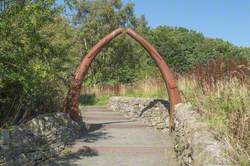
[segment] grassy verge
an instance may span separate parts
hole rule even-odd
[[[228,152],[235,164],[239,164],[243,166],[247,166],[250,160],[249,156],[250,152],[250,118],[250,86],[246,84],[243,84],[236,79],[227,82],[221,81],[218,82],[211,87],[205,87],[200,85],[197,81],[185,78],[181,78],[178,83],[179,88],[181,91],[183,98],[185,102],[190,102],[196,107],[198,111],[202,113],[203,120],[207,122],[209,126],[218,132],[222,138],[226,140],[231,148],[231,152]]]

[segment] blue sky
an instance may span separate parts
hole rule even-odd
[[[205,36],[215,38],[220,38],[228,41],[238,46],[245,46],[250,47],[250,0],[122,0],[125,2],[132,1],[135,5],[135,13],[139,16],[143,14],[146,18],[148,22],[150,27],[155,27],[161,25],[175,26],[180,27],[184,27],[190,29],[195,30],[204,34]]]

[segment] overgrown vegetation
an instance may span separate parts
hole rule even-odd
[[[8,8],[0,14],[0,126],[5,127],[11,124],[18,124],[37,114],[62,110],[63,102],[68,87],[68,83],[76,67],[83,55],[87,53],[95,43],[105,35],[118,27],[132,28],[149,40],[161,54],[171,68],[179,77],[179,87],[185,100],[192,103],[204,116],[204,120],[208,121],[209,125],[227,138],[235,151],[233,159],[243,163],[249,159],[250,142],[249,127],[249,104],[250,99],[249,72],[250,48],[237,47],[230,43],[219,39],[213,39],[205,37],[200,33],[183,28],[163,26],[150,29],[144,16],[136,17],[134,11],[134,7],[132,3],[123,4],[121,0],[95,0],[65,1],[62,5],[58,5],[58,1],[52,0],[12,0]],[[105,104],[111,95],[120,95],[164,98],[167,96],[164,83],[159,79],[160,75],[153,61],[141,46],[127,36],[123,35],[113,41],[105,47],[92,64],[84,83],[83,95],[80,100],[82,104]]]
[[[250,139],[250,123],[249,119],[250,113],[249,103],[250,99],[250,93],[249,95],[250,87],[246,84],[242,85],[238,79],[234,79],[228,82],[219,81],[213,85],[216,86],[216,89],[205,89],[200,85],[198,80],[195,80],[187,78],[181,78],[179,81],[179,86],[182,92],[185,102],[191,102],[202,116],[203,120],[207,122],[211,128],[215,129],[220,135],[218,135],[221,139],[225,139],[231,147],[231,151],[229,152],[229,156],[234,160],[235,164],[240,162],[243,166],[247,165],[250,159],[249,157],[250,151],[249,147]]]
[[[229,154],[236,164],[239,163],[244,166],[249,164],[250,158],[250,106],[249,108],[250,100],[250,66],[246,60],[240,58],[234,59],[234,60],[230,58],[225,60],[220,59],[216,60],[209,60],[207,64],[199,66],[190,71],[187,75],[179,79],[179,87],[186,102],[191,102],[197,109],[197,111],[203,115],[203,119],[208,122],[209,126],[217,131],[221,134],[222,138],[226,140],[232,148]]]

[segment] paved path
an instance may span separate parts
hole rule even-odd
[[[144,125],[140,122],[135,120],[126,118],[119,113],[111,111],[104,107],[88,107],[82,110],[84,121],[89,124],[89,131],[88,135],[81,139],[76,140],[71,149],[72,152],[67,157],[63,157],[54,163],[54,165],[62,165],[85,166],[178,166],[173,149],[174,144],[172,139],[168,133],[164,134]]]

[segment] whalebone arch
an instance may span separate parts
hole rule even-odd
[[[75,71],[73,80],[71,81],[68,93],[65,102],[65,109],[70,115],[72,119],[79,122],[83,120],[78,110],[80,93],[83,81],[87,73],[90,66],[94,59],[102,49],[104,47],[113,39],[122,34],[125,30],[122,28],[118,28],[100,40],[83,58],[78,66]],[[174,130],[174,109],[175,105],[181,102],[180,94],[177,88],[175,79],[171,71],[167,65],[164,60],[157,51],[148,41],[131,29],[129,29],[125,32],[136,41],[147,51],[150,56],[155,62],[160,71],[166,86],[169,98],[170,105],[169,116],[169,120],[170,128]]]

